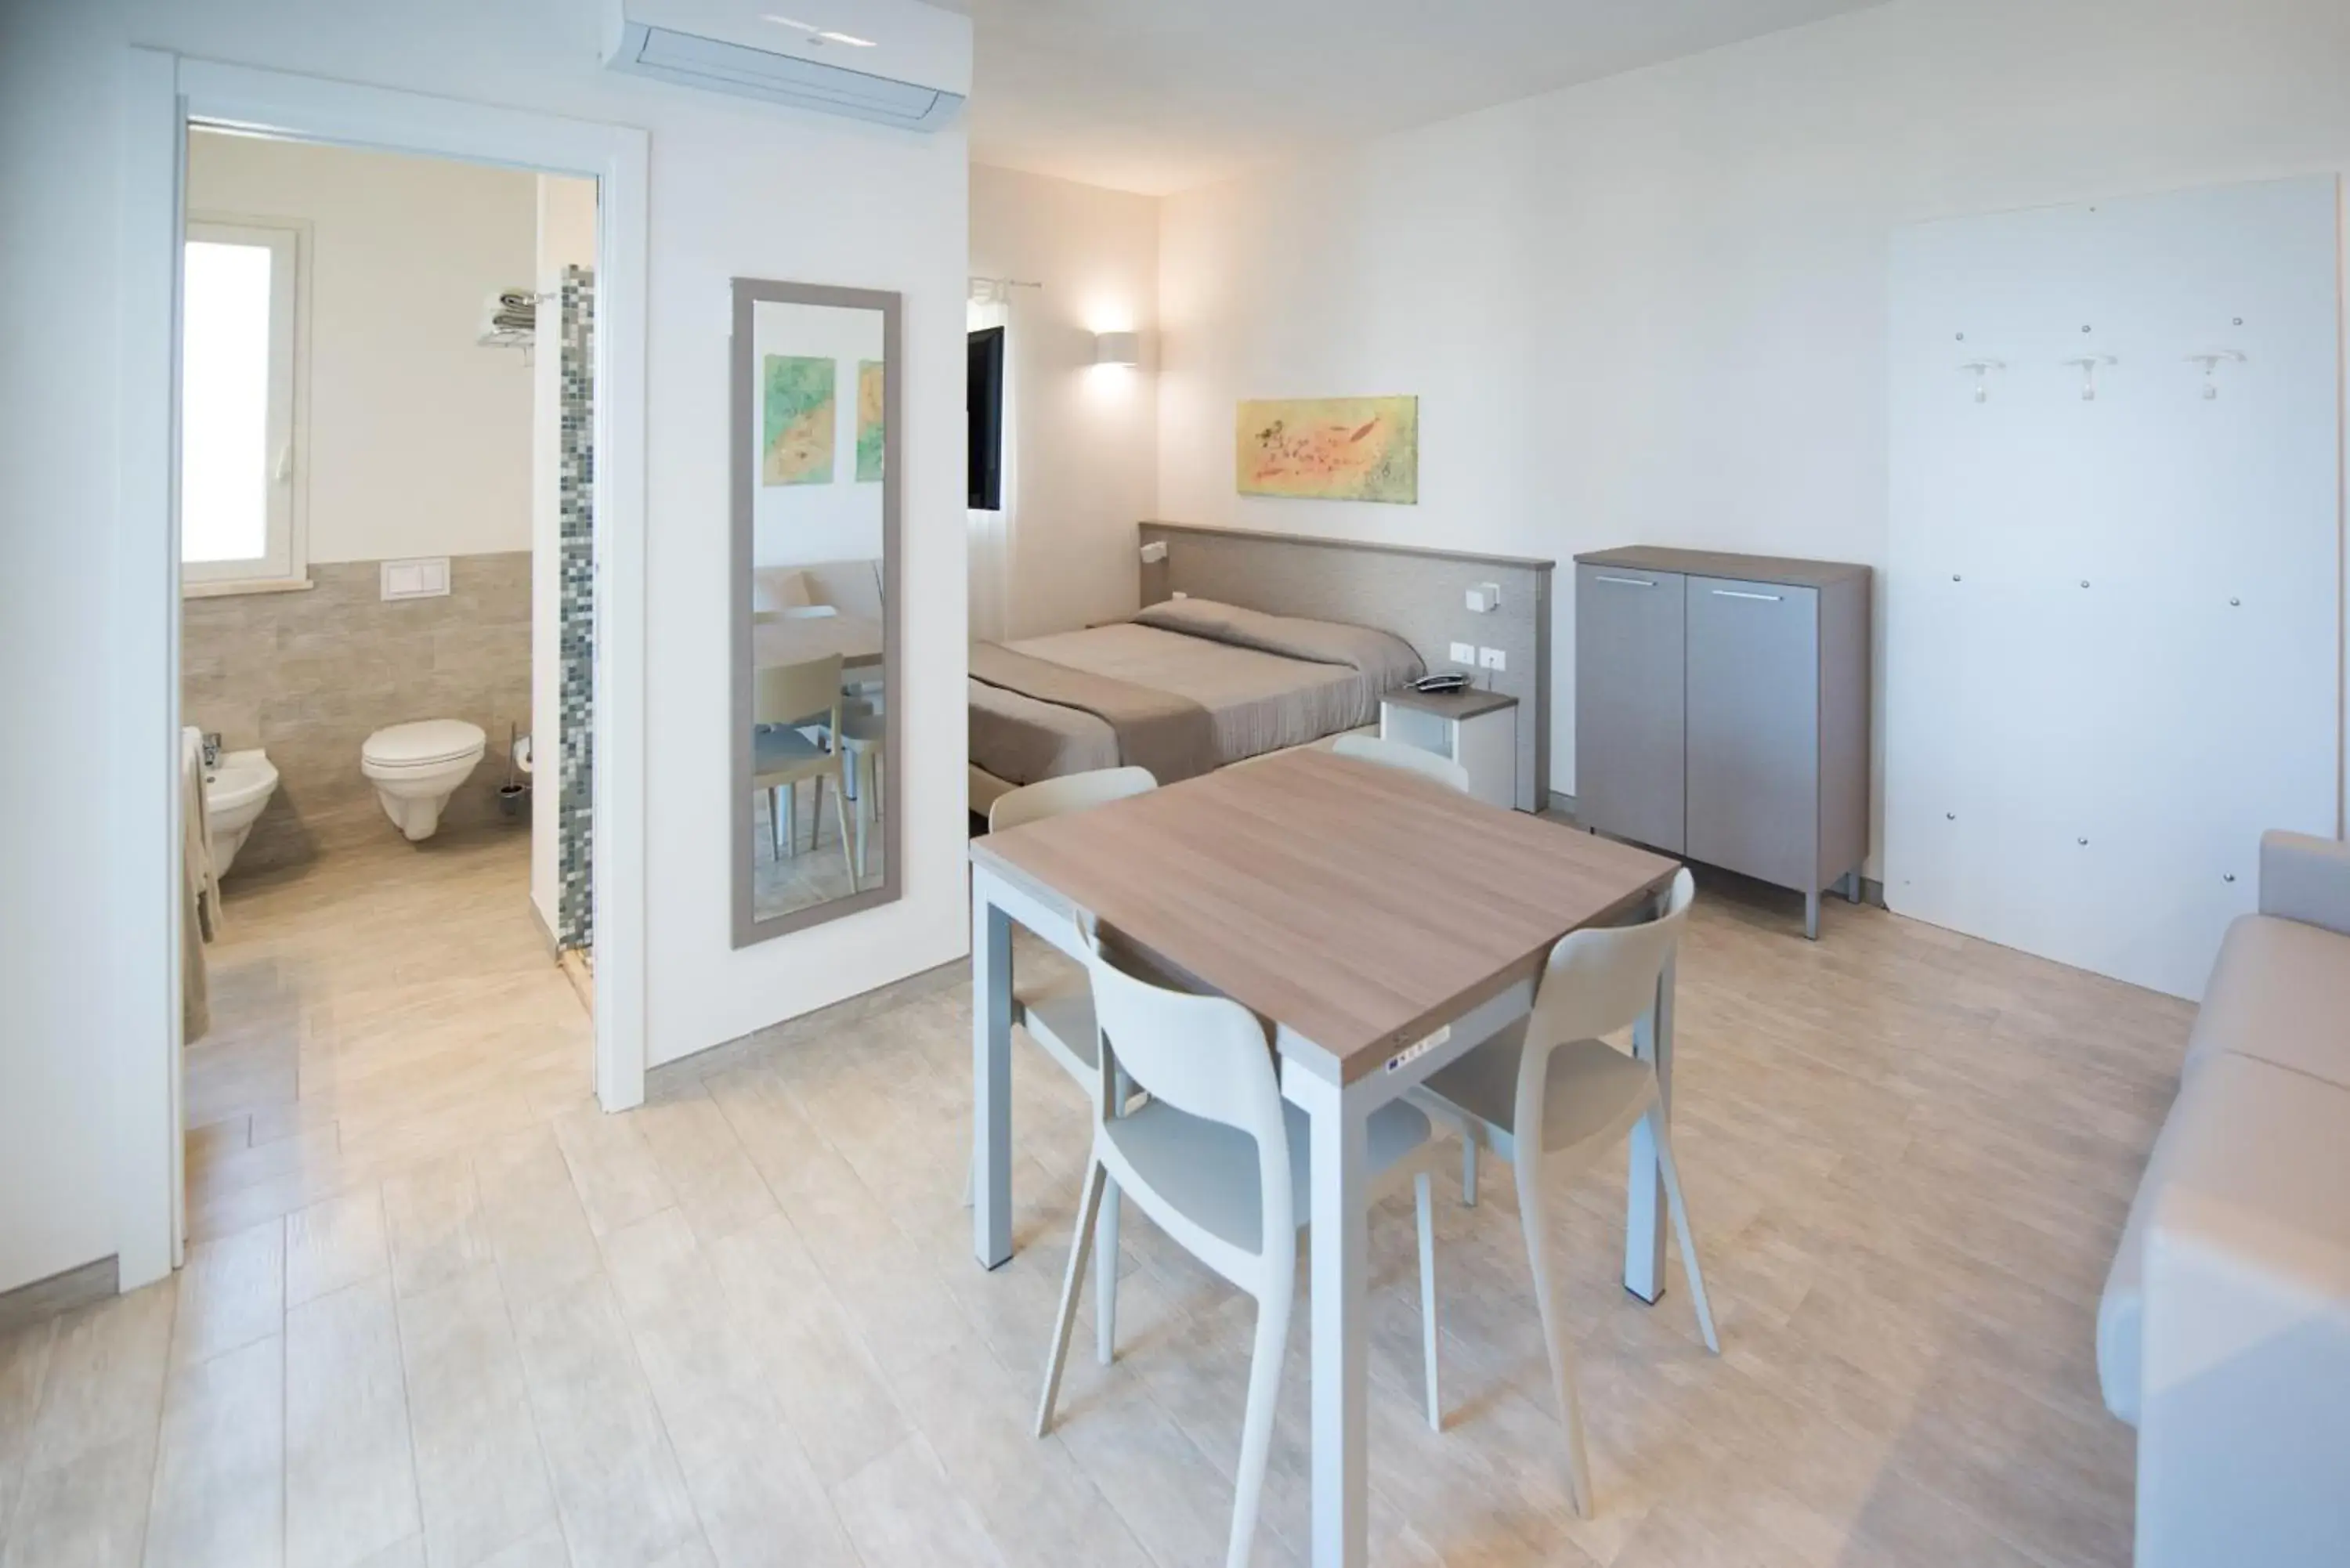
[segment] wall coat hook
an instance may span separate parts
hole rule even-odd
[[[1961,363],[1958,369],[1974,377],[1973,399],[1978,404],[1988,400],[1987,379],[1990,374],[2002,370],[2007,367],[2003,360],[1988,358],[1981,358]]]
[[[2061,362],[2066,365],[2081,367],[2083,373],[2082,400],[2095,400],[2096,397],[2095,375],[2099,367],[2111,368],[2119,363],[2113,355],[2089,354],[2068,357]]]
[[[2186,355],[2189,362],[2202,365],[2204,379],[2201,395],[2205,400],[2215,400],[2220,395],[2215,375],[2218,366],[2222,363],[2245,363],[2248,357],[2241,351],[2230,348],[2219,348]]]

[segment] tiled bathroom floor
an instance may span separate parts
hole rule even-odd
[[[577,993],[556,965],[528,906],[528,836],[495,828],[410,845],[387,829],[381,846],[340,853],[299,869],[227,878],[222,938],[208,949],[213,1027],[186,1052],[189,1231],[192,1241],[226,1234],[351,1191],[504,1131],[530,1127],[591,1102],[591,1023]]]

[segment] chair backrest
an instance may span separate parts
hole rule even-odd
[[[1381,737],[1350,734],[1339,736],[1331,746],[1335,753],[1425,776],[1465,794],[1471,787],[1469,772],[1458,763],[1436,753]]]
[[[797,663],[761,668],[755,671],[753,704],[753,722],[770,725],[825,722],[836,737],[839,727],[843,660],[837,654]]]
[[[754,567],[752,581],[753,606],[754,612],[809,606],[814,600],[806,573],[797,567]]]
[[[1050,778],[1010,791],[994,801],[989,810],[989,831],[1003,831],[1028,822],[1102,805],[1155,790],[1158,782],[1149,770],[1139,766],[1123,766]]]
[[[1633,1024],[1654,1005],[1660,971],[1676,947],[1694,895],[1693,877],[1685,867],[1673,877],[1665,913],[1656,919],[1627,926],[1587,929],[1572,932],[1553,946],[1540,981],[1526,1036],[1530,1050],[1612,1033]]]
[[[1096,1114],[1106,1120],[1114,1106],[1118,1069],[1156,1100],[1191,1116],[1238,1129],[1257,1143],[1267,1238],[1295,1230],[1285,1126],[1270,1041],[1256,1016],[1231,999],[1170,990],[1132,974],[1107,951],[1089,921],[1080,923],[1091,983],[1101,1074]]]

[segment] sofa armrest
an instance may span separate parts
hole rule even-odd
[[[2334,1568],[2350,1537],[2350,1489],[2343,1486],[2350,1428],[2350,1253],[2339,1233],[2325,1237],[2203,1193],[2173,1191],[2161,1199],[2147,1241],[2142,1407],[2140,1410],[2135,1563],[2141,1568],[2202,1568],[2227,1563],[2260,1563],[2264,1568]]]
[[[2343,1484],[2350,1441],[2350,1090],[2258,1059],[2224,1052],[2204,1062],[2182,1090],[2162,1133],[2162,1167],[2145,1221],[2140,1334],[2136,1560],[2137,1568],[2200,1568],[2243,1563],[2267,1568],[2339,1568],[2350,1532],[2350,1487]]]
[[[2350,843],[2278,830],[2264,833],[2261,841],[2259,912],[2350,934]]]

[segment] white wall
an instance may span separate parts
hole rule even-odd
[[[971,170],[972,270],[981,275],[1039,282],[1043,288],[1014,290],[1007,369],[1014,411],[1016,488],[1008,624],[1014,636],[1067,629],[1131,612],[1138,607],[1137,524],[1151,515],[1156,500],[1158,398],[1148,361],[1158,319],[1159,202],[1152,199],[999,168]],[[1093,364],[1095,332],[1135,329],[1144,335],[1146,365],[1140,371]]]
[[[161,549],[152,518],[116,516],[118,194],[127,44],[648,129],[650,151],[647,427],[649,527],[647,602],[649,1025],[652,1057],[664,1061],[962,955],[966,950],[963,789],[964,537],[960,418],[968,220],[964,137],[896,133],[608,74],[598,66],[597,7],[572,0],[420,0],[391,9],[316,6],[298,0],[96,0],[0,12],[0,733],[84,736],[88,770],[0,769],[0,950],[9,1011],[0,1036],[0,1290],[114,1251],[109,1174],[112,1075],[151,1018],[116,1016],[109,980],[163,961],[110,941],[109,901],[136,875],[109,862],[122,842],[103,779],[162,757],[167,672],[117,667],[111,633],[133,610],[109,602],[113,550]],[[891,808],[905,811],[906,894],[899,903],[737,953],[730,949],[727,278],[754,275],[902,290],[906,297],[904,653],[892,694],[903,699],[908,754],[892,775]]]
[[[485,301],[500,288],[529,287],[535,266],[536,195],[531,174],[453,161],[202,132],[190,136],[187,201],[192,214],[300,220],[309,225],[307,509],[308,558],[321,563],[530,549],[531,375],[519,350],[479,347]]]
[[[542,297],[531,375],[532,723],[534,752],[531,887],[532,902],[551,940],[556,932],[558,917],[561,708],[560,462],[561,358],[556,341],[561,315],[559,301]],[[596,266],[597,187],[594,181],[543,175],[536,177],[534,289],[544,296],[558,290],[566,266]]]
[[[879,559],[882,553],[882,483],[856,479],[859,362],[882,360],[883,317],[875,311],[764,301],[754,305],[754,375],[764,376],[764,358],[773,355],[831,358],[834,363],[833,445],[831,480],[822,483],[767,484],[761,476],[753,494],[754,560],[760,566],[794,566],[823,562]],[[753,452],[761,452],[764,400],[754,396],[751,410]]]
[[[1920,218],[2350,166],[2350,5],[2314,0],[1911,0],[1336,151],[1296,167],[1168,199],[1162,213],[1159,514],[1168,519],[1549,556],[1635,541],[1886,562],[1887,244],[1893,226]],[[1420,398],[1421,504],[1416,507],[1236,498],[1231,420],[1242,397],[1414,392]],[[1555,641],[1553,787],[1574,788],[1572,592],[1561,591]]]

